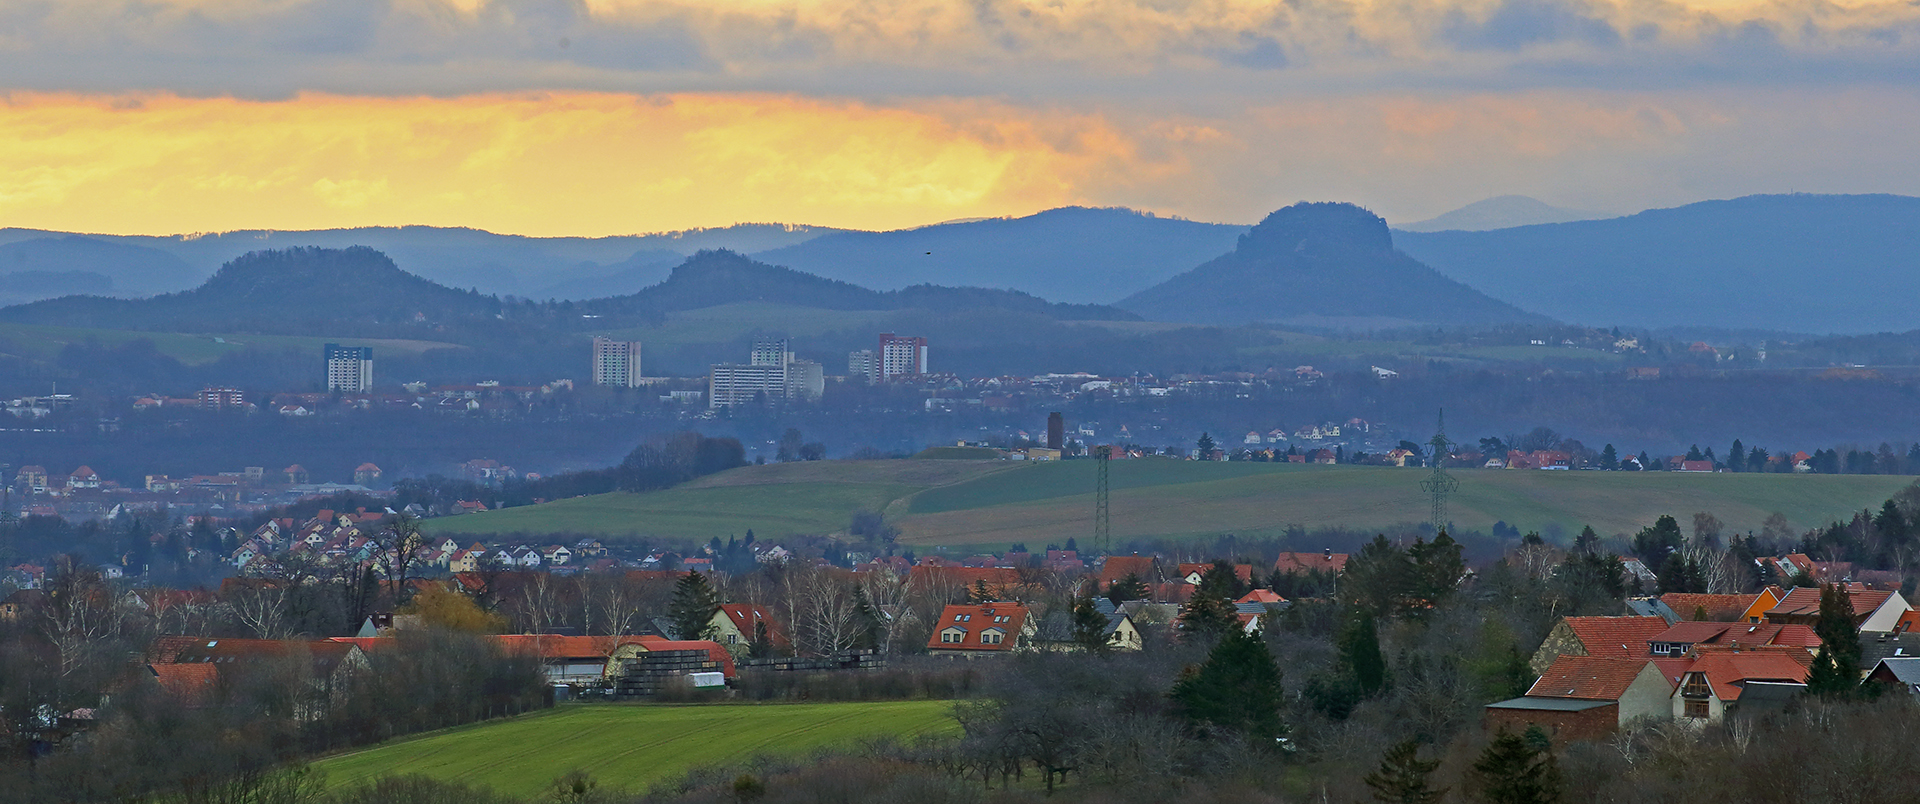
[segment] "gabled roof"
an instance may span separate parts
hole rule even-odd
[[[1589,656],[1605,658],[1633,658],[1647,656],[1647,644],[1653,637],[1670,627],[1662,617],[1620,617],[1590,616],[1564,618],[1565,623],[1584,647]]]
[[[147,665],[147,669],[162,691],[189,706],[198,706],[217,681],[218,671],[213,664],[175,664],[163,663]]]
[[[1235,603],[1253,603],[1266,604],[1287,602],[1283,597],[1268,589],[1255,589],[1238,599]]]
[[[755,635],[757,624],[765,622],[770,639],[776,647],[784,648],[788,643],[779,622],[773,617],[774,611],[770,606],[727,604],[719,608],[740,632],[750,639]]]
[[[1649,659],[1602,658],[1563,655],[1555,659],[1552,665],[1527,691],[1527,697],[1572,698],[1594,700],[1617,701],[1649,663]]]
[[[1764,681],[1794,683],[1805,683],[1809,669],[1787,653],[1780,651],[1714,651],[1701,654],[1687,673],[1703,673],[1715,697],[1723,701],[1739,700],[1742,690],[1740,685],[1748,681]]]
[[[1279,555],[1274,568],[1278,571],[1288,573],[1304,573],[1315,570],[1325,572],[1338,573],[1342,571],[1349,558],[1349,554],[1339,553],[1329,553],[1287,552]]]
[[[1683,593],[1667,593],[1659,598],[1682,620],[1694,620],[1696,611],[1705,608],[1707,621],[1731,622],[1740,619],[1755,599],[1754,595]]]
[[[1781,616],[1802,617],[1818,616],[1822,589],[1810,587],[1797,587],[1788,592],[1787,596],[1765,613],[1769,618]],[[1877,610],[1891,598],[1893,592],[1849,588],[1850,602],[1856,619],[1864,618]]]
[[[944,585],[954,588],[971,588],[980,582],[993,589],[1000,590],[1021,584],[1018,570],[1009,568],[938,566],[915,565],[909,572],[908,583],[920,589],[932,588]]]
[[[1883,659],[1875,665],[1869,673],[1869,677],[1877,676],[1910,685],[1920,685],[1920,656],[1909,658],[1891,658]]]
[[[1156,561],[1152,556],[1111,556],[1107,557],[1096,580],[1102,590],[1114,582],[1123,579],[1130,574],[1135,576],[1144,583],[1152,584],[1157,580]]]
[[[980,605],[949,605],[944,608],[927,643],[929,650],[956,650],[1009,652],[1017,648],[1030,611],[1024,606],[1008,603],[989,603]],[[981,641],[981,635],[996,628],[1005,635],[999,643],[989,643]],[[956,629],[962,632],[958,642],[943,642],[942,635]]]
[[[1784,645],[1807,648],[1817,648],[1820,643],[1819,637],[1809,626],[1797,624],[1726,622],[1681,622],[1650,638],[1650,642],[1695,645],[1708,644],[1752,647],[1766,645]]]

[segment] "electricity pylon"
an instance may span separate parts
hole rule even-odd
[[[1431,523],[1436,535],[1447,527],[1446,498],[1458,488],[1458,481],[1443,470],[1443,462],[1454,443],[1447,439],[1444,429],[1444,410],[1439,415],[1436,433],[1428,443],[1432,446],[1432,471],[1421,484],[1422,490],[1431,496]]]

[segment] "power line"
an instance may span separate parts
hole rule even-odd
[[[1443,470],[1443,462],[1454,443],[1446,438],[1444,426],[1444,410],[1440,410],[1435,436],[1427,442],[1432,446],[1432,471],[1426,479],[1421,482],[1421,489],[1431,496],[1430,522],[1436,534],[1447,529],[1447,497],[1458,489],[1458,481]]]

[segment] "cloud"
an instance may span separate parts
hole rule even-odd
[[[1258,103],[1217,116],[1124,104],[1080,111],[974,99],[904,100],[893,104],[742,94],[500,93],[449,98],[376,98],[313,94],[277,101],[178,97],[14,94],[0,108],[0,218],[10,226],[127,233],[413,224],[465,226],[536,235],[595,235],[763,220],[886,229],[962,217],[1018,215],[1067,204],[1124,205],[1200,219],[1247,222],[1296,200],[1350,200],[1397,220],[1417,220],[1477,198],[1520,192],[1570,207],[1623,210],[1758,192],[1913,192],[1920,184],[1907,132],[1920,127],[1920,100],[1902,88],[1884,87],[1833,92],[1824,88],[1653,92],[1575,91],[1362,94]]]
[[[1735,66],[1752,64],[1762,50],[1786,72],[1802,65],[1820,68],[1801,80],[1911,82],[1920,54],[1920,5],[1900,0],[1202,0],[1178,4],[1151,0],[408,0],[0,0],[0,82],[14,90],[99,92],[154,91],[283,98],[306,90],[370,95],[457,94],[519,90],[800,92],[862,97],[959,96],[1084,99],[1224,93],[1237,105],[1246,96],[1311,95],[1331,86],[1381,91],[1443,85],[1454,87],[1681,85],[1703,81],[1744,82]],[[1768,84],[1770,72],[1744,80]]]

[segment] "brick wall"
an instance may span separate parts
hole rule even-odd
[[[1616,703],[1576,712],[1515,709],[1485,709],[1483,727],[1489,732],[1495,732],[1503,728],[1516,732],[1524,732],[1529,726],[1538,725],[1557,745],[1568,741],[1604,738],[1615,730],[1618,723],[1618,712]]]

